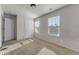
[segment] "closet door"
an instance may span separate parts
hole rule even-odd
[[[6,17],[5,20],[4,24],[5,22],[4,28],[4,35],[5,33],[4,37],[4,41],[6,41],[14,39],[14,19]]]

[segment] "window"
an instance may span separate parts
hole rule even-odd
[[[39,33],[40,21],[35,21],[35,33]]]
[[[35,27],[39,27],[40,25],[40,21],[36,21],[35,23]]]
[[[48,34],[51,35],[56,36],[60,36],[60,27],[59,29],[60,25],[60,16],[55,16],[48,19]]]

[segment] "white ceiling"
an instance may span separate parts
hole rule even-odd
[[[24,9],[26,11],[28,15],[30,15],[31,17],[35,18],[45,14],[48,13],[57,9],[66,6],[66,4],[37,4],[36,8],[31,8],[29,4],[15,4],[13,5],[11,4],[11,5],[10,4],[9,5],[7,4],[2,5],[2,7],[4,12],[9,13],[11,12],[12,13],[12,11],[18,12],[16,10],[21,10],[21,9]],[[14,13],[14,12],[13,13]]]

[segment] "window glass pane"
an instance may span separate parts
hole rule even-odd
[[[35,27],[39,27],[40,25],[40,21],[36,21],[35,23]]]
[[[55,36],[59,36],[59,32],[60,20],[60,16],[54,16],[56,17],[52,17],[48,19],[48,34],[55,35]]]
[[[35,21],[35,33],[39,33],[40,21],[38,20],[39,21]]]
[[[48,26],[60,26],[60,17],[58,16],[54,16],[56,17],[49,18],[48,21]]]

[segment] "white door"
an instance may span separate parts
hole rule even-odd
[[[5,22],[4,29],[4,41],[6,41],[14,39],[14,19],[10,18],[5,18]]]

